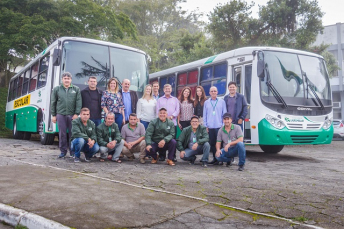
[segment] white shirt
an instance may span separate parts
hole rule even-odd
[[[156,107],[157,101],[154,99],[152,99],[148,101],[145,99],[142,98],[138,100],[137,105],[137,116],[140,120],[144,121],[149,122],[153,119],[157,117],[156,112]]]

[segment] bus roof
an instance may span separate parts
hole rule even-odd
[[[222,53],[209,57],[205,58],[192,62],[182,65],[174,67],[164,70],[150,74],[150,79],[158,77],[158,76],[172,74],[176,72],[181,72],[189,69],[190,70],[197,67],[205,65],[209,63],[213,64],[219,62],[221,62],[227,59],[235,56],[238,57],[252,54],[253,51],[275,51],[291,53],[299,54],[317,57],[319,58],[323,58],[323,57],[317,54],[309,52],[293,49],[275,47],[259,46],[256,46],[252,47],[246,47],[240,48]]]
[[[22,73],[23,72],[37,60],[43,56],[49,51],[56,47],[60,41],[62,44],[63,42],[68,40],[73,41],[78,41],[87,43],[98,44],[106,46],[108,46],[116,48],[128,50],[141,53],[145,55],[147,54],[141,50],[127,46],[115,43],[99,40],[86,38],[78,37],[60,37],[51,44],[44,50],[40,53],[32,60],[20,71],[11,78],[11,80]]]

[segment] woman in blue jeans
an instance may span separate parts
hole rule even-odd
[[[144,93],[142,98],[138,100],[137,107],[137,117],[144,126],[146,130],[148,126],[150,121],[155,118],[157,117],[156,112],[156,106],[157,102],[152,95],[152,85],[148,84],[145,88]]]
[[[118,126],[119,129],[121,129],[122,125],[125,124],[124,115],[124,109],[125,109],[122,96],[120,92],[119,94],[119,89],[117,80],[115,78],[111,78],[108,82],[106,91],[104,91],[101,100],[101,106],[105,113],[106,114],[112,111],[115,115],[115,121]]]

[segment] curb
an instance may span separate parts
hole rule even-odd
[[[0,221],[2,221],[12,226],[16,226],[20,224],[20,225],[25,226],[30,229],[70,229],[70,227],[67,227],[61,224],[32,213],[30,213],[21,209],[16,208],[0,203]]]

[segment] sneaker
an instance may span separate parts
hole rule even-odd
[[[244,169],[244,165],[239,165],[238,170],[239,171],[243,171]]]
[[[194,165],[197,158],[196,156],[193,156],[189,162],[190,165]]]
[[[67,155],[66,154],[61,152],[61,154],[57,157],[59,158],[63,158]]]
[[[79,163],[80,162],[80,158],[74,158],[74,163]]]
[[[85,157],[85,162],[91,162],[91,158],[87,157]]]
[[[140,158],[140,162],[141,164],[145,164],[145,159],[144,158]]]
[[[202,161],[202,167],[206,167],[204,168],[208,167],[208,162],[204,161]]]

